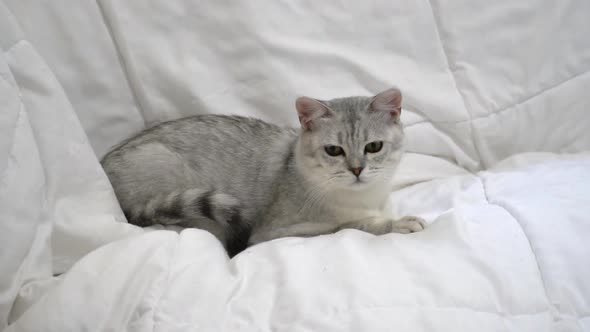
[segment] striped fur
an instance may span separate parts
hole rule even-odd
[[[240,222],[239,211],[239,204],[237,200],[229,195],[196,189],[190,189],[186,190],[176,190],[168,194],[158,195],[149,200],[146,205],[135,206],[133,210],[123,209],[129,221],[140,226],[149,226],[155,223],[159,223],[165,225],[172,225],[185,222],[189,219],[205,218],[218,223],[222,226],[226,227]]]

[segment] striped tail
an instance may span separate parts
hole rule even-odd
[[[198,189],[189,189],[185,190],[178,190],[152,198],[146,204],[129,208],[124,208],[125,215],[130,223],[143,227],[151,226],[155,224],[172,225],[209,229],[216,225],[218,229],[223,229],[225,234],[224,243],[230,257],[245,249],[250,235],[250,226],[242,220],[239,201],[230,195]]]

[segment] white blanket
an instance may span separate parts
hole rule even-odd
[[[475,331],[590,331],[590,196],[590,96],[590,38],[590,2],[484,1],[337,2],[283,2],[105,1],[96,2],[5,0],[0,2],[0,327],[8,331],[306,331]],[[373,93],[395,83],[405,92],[403,116],[409,147],[398,174],[398,189],[392,193],[396,215],[422,215],[431,225],[423,232],[410,235],[392,234],[378,237],[351,230],[310,239],[286,238],[254,246],[230,261],[212,235],[199,230],[142,230],[126,223],[97,159],[115,142],[154,122],[197,113],[235,113],[296,125],[292,100],[301,93],[320,98]]]

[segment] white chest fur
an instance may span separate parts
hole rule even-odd
[[[360,220],[371,217],[388,217],[391,210],[390,205],[390,200],[391,186],[387,185],[381,185],[373,187],[354,190],[344,190],[335,192],[326,200],[329,208],[336,219],[336,223],[345,223],[356,220]]]

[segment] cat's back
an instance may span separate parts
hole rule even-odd
[[[269,198],[274,180],[289,161],[289,157],[297,137],[297,130],[289,128],[285,128],[256,119],[237,116],[209,115],[199,115],[163,123],[147,129],[116,147],[103,158],[102,164],[114,188],[118,198],[124,208],[138,206],[158,195],[175,191],[181,188],[198,188],[224,193],[236,198],[250,208],[244,210],[244,216],[250,218],[255,214],[255,208],[263,205]]]
[[[181,151],[210,147],[219,152],[219,148],[249,148],[260,147],[279,138],[296,137],[296,130],[282,127],[258,119],[240,116],[217,115],[209,114],[192,116],[161,123],[145,130],[119,145],[113,150],[133,148],[143,144],[147,144],[156,142],[164,144],[170,148]]]
[[[220,187],[231,192],[245,188],[250,188],[257,183],[268,182],[284,165],[297,138],[297,130],[290,128],[285,128],[256,119],[238,116],[212,115],[198,115],[162,123],[145,130],[117,146],[103,158],[102,164],[116,190],[118,186],[125,187],[129,182],[135,186],[143,181],[154,187],[178,187],[188,182],[209,187]]]

